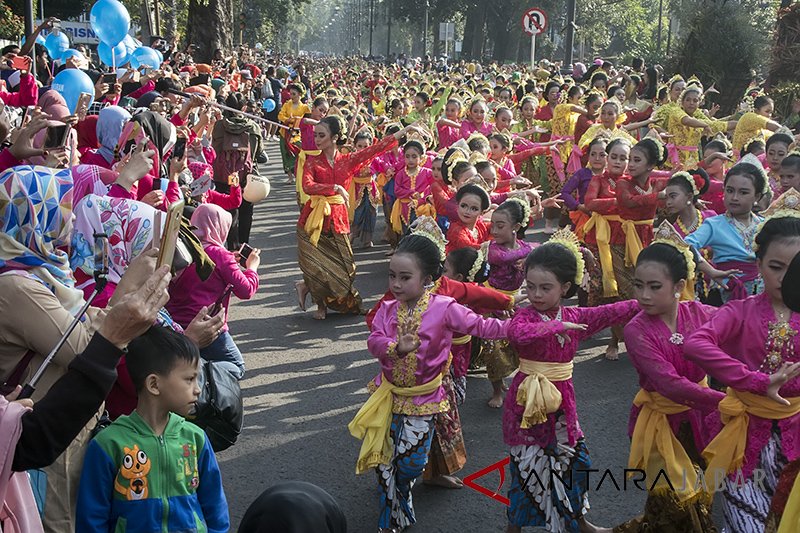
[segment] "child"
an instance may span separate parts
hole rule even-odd
[[[439,140],[439,150],[447,149],[455,142],[461,138],[461,133],[460,135],[462,104],[457,98],[450,98],[447,102],[445,109],[445,116],[437,121],[436,127]]]
[[[697,488],[697,470],[705,465],[698,454],[710,440],[705,418],[715,411],[724,394],[707,386],[706,372],[695,363],[686,360],[683,353],[684,338],[707,322],[716,310],[694,301],[678,301],[694,281],[695,266],[690,248],[668,222],[664,221],[657,229],[654,242],[639,255],[634,277],[634,294],[643,310],[624,327],[624,335],[630,358],[637,371],[641,388],[635,398],[628,428],[631,444],[628,468],[643,469],[648,480],[648,497],[644,510],[644,515],[616,528],[619,533],[658,531],[667,523],[673,531],[716,532],[708,503]],[[663,479],[654,486],[662,467],[673,485],[666,485]]]
[[[709,177],[701,168],[688,172],[683,171],[675,174],[667,181],[665,204],[667,215],[673,220],[674,228],[682,239],[697,230],[706,218],[716,216],[713,211],[701,210],[697,205],[699,199],[708,188]]]
[[[553,111],[552,126],[552,140],[560,140],[564,141],[553,155],[552,164],[562,184],[567,177],[579,169],[566,167],[572,152],[575,139],[575,130],[578,117],[588,115],[588,110],[579,105],[583,96],[583,87],[575,84],[562,94],[565,101],[556,105]]]
[[[458,208],[458,220],[452,221],[447,234],[447,252],[464,247],[470,247],[477,248],[489,239],[489,227],[483,220],[483,214],[490,208],[490,199],[488,193],[478,185],[468,184],[460,188],[456,194],[456,199]]]
[[[384,235],[386,240],[392,249],[397,245],[397,234],[392,230],[391,215],[395,199],[395,194],[394,190],[396,173],[402,169],[404,164],[404,157],[398,144],[392,150],[375,158],[370,167],[378,174],[377,184],[382,189],[383,203],[383,212],[386,223],[386,227]],[[401,127],[397,124],[392,124],[386,127],[385,136],[392,135],[400,131]]]
[[[238,173],[232,174],[229,180],[230,190],[228,194],[223,193],[213,190],[214,183],[213,176],[213,167],[206,163],[194,161],[188,164],[188,168],[192,175],[193,180],[188,187],[188,191],[190,196],[197,204],[208,203],[217,205],[226,210],[233,210],[238,208],[242,202],[242,191],[240,186]]]
[[[474,133],[480,133],[488,137],[492,132],[492,124],[485,120],[488,109],[487,105],[484,99],[480,97],[477,97],[469,103],[467,118],[461,123],[460,132],[462,139],[468,139]]]
[[[707,462],[706,479],[715,479],[720,470],[730,474],[725,481],[725,496],[721,501],[726,530],[739,532],[764,531],[766,517],[778,478],[787,463],[800,458],[800,445],[796,438],[800,421],[800,338],[800,315],[791,311],[784,303],[781,288],[787,268],[800,249],[800,197],[796,191],[788,191],[765,213],[769,217],[755,237],[757,261],[765,291],[757,296],[729,302],[684,341],[684,356],[727,387],[727,397],[719,404],[720,414],[706,419],[717,427],[722,420],[723,428],[702,453]],[[787,531],[797,530],[790,525]]]
[[[386,533],[407,527],[416,522],[411,496],[411,488],[425,466],[434,431],[434,416],[449,409],[449,403],[441,381],[447,375],[454,332],[460,331],[486,338],[503,338],[506,334],[506,323],[495,319],[485,319],[447,297],[435,294],[434,289],[442,269],[441,261],[444,243],[427,234],[406,236],[401,242],[389,264],[389,286],[397,300],[383,303],[376,315],[368,342],[369,350],[381,364],[381,374],[369,384],[373,394],[348,426],[352,435],[364,440],[357,465],[357,474],[376,468],[379,485],[380,516],[378,522],[379,531]]]
[[[792,188],[796,190],[800,190],[800,152],[796,151],[793,151],[782,161],[779,173],[782,192],[785,192]]]
[[[585,207],[585,200],[586,192],[593,177],[601,175],[605,169],[607,157],[606,150],[608,139],[604,137],[597,137],[588,145],[589,159],[588,166],[577,171],[565,183],[560,196],[569,212],[570,218],[574,226],[574,231],[580,240],[584,239],[583,227],[592,213]],[[577,191],[577,198],[573,195]]]
[[[394,191],[396,199],[392,209],[391,218],[392,228],[395,233],[401,235],[406,233],[409,224],[416,219],[418,208],[428,206],[427,201],[431,193],[431,186],[433,182],[433,175],[431,169],[421,166],[421,161],[426,152],[425,147],[420,140],[410,140],[404,145],[403,152],[406,166],[395,175]]]
[[[517,176],[517,168],[520,163],[534,156],[541,156],[550,154],[549,147],[563,141],[543,143],[531,143],[531,147],[520,152],[510,154],[513,141],[510,134],[502,133],[494,133],[489,138],[490,153],[488,155],[498,166],[500,178],[498,185],[498,192],[508,192],[513,186],[526,187],[532,184],[524,178]]]
[[[372,165],[363,167],[358,175],[354,176],[349,192],[351,200],[347,208],[351,211],[351,235],[354,245],[359,238],[361,240],[360,247],[369,249],[373,246],[372,237],[377,221],[377,207],[381,202],[381,194],[374,177],[377,164],[373,161]],[[357,133],[354,139],[354,145],[355,151],[363,150],[372,144],[372,135],[369,130],[362,130]]]
[[[518,236],[527,228],[531,213],[530,204],[518,198],[509,198],[492,213],[491,224],[491,241],[488,247],[488,261],[490,268],[487,286],[513,297],[519,290],[524,280],[523,265],[525,259],[534,247]],[[487,368],[487,376],[492,385],[493,393],[487,404],[493,408],[500,408],[503,403],[503,393],[506,388],[502,380],[515,371],[519,364],[518,354],[511,348],[506,340],[485,341],[483,349]]]
[[[79,488],[76,531],[103,533],[116,531],[139,530],[176,532],[206,530],[212,533],[226,533],[230,527],[227,505],[219,469],[213,450],[203,430],[183,419],[191,411],[200,393],[197,382],[199,355],[197,346],[188,337],[154,325],[144,334],[130,343],[127,355],[127,366],[138,393],[138,405],[131,415],[119,418],[95,437],[88,446]]]
[[[794,140],[790,135],[782,133],[774,133],[766,142],[766,164],[765,169],[768,172],[770,188],[775,198],[782,193],[780,182],[780,170],[782,161],[789,154],[789,147],[793,144]]]
[[[710,178],[708,190],[700,198],[709,204],[709,209],[713,211],[717,214],[722,214],[726,211],[723,198],[723,191],[724,187],[723,183],[727,169],[726,165],[730,164],[731,160],[731,145],[724,137],[720,137],[709,142],[704,148],[703,155],[704,159],[698,164],[698,168],[704,169]]]
[[[549,242],[534,249],[525,261],[525,279],[530,306],[517,312],[508,329],[508,340],[520,355],[520,366],[504,402],[503,425],[504,441],[510,448],[511,485],[509,490],[508,533],[520,533],[523,527],[544,527],[551,531],[596,531],[595,527],[586,520],[584,515],[588,509],[588,478],[573,471],[585,471],[592,466],[578,421],[572,377],[573,361],[579,342],[614,324],[621,324],[631,319],[639,310],[635,301],[625,301],[592,308],[562,307],[561,300],[574,295],[583,278],[584,264],[576,236],[567,230],[560,230]],[[564,480],[573,479],[571,486],[534,481],[535,476],[550,480],[550,471],[557,471]]]

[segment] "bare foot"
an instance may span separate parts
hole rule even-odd
[[[305,302],[309,291],[304,281],[299,281],[295,283],[295,287],[297,294],[299,307],[304,311],[306,310]]]
[[[364,243],[363,242],[362,248],[367,248],[365,249],[371,248],[373,247],[373,243],[371,240]]]
[[[502,382],[501,380],[501,389],[503,392],[507,392],[508,391],[508,387],[503,380]]]
[[[614,529],[597,526],[589,522],[585,518],[581,518],[579,522],[580,533],[611,533]]]
[[[495,409],[501,408],[503,404],[503,396],[502,392],[494,394],[488,402],[488,406]]]
[[[388,250],[390,251],[385,252],[384,256],[385,255],[387,257],[393,256],[395,252],[395,250],[393,249]]]
[[[606,350],[605,355],[605,360],[615,361],[619,359],[619,350],[618,346],[613,346],[609,345]]]
[[[318,310],[314,313],[313,318],[316,320],[324,320],[326,317],[327,310],[325,306],[323,305],[318,305]]]
[[[455,489],[460,489],[464,487],[462,480],[455,476],[447,475],[441,475],[429,480],[424,480],[423,483],[427,485],[437,486],[446,488]]]

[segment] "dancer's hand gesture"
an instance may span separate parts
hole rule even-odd
[[[402,325],[398,327],[398,334],[397,349],[398,355],[402,357],[416,350],[420,345],[419,337],[413,333],[410,325]]]
[[[790,405],[789,401],[782,397],[779,393],[780,388],[786,383],[799,375],[800,375],[800,362],[791,364],[786,362],[780,369],[770,376],[770,383],[766,392],[766,396],[783,405]]]

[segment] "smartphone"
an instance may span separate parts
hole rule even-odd
[[[182,200],[171,204],[168,209],[164,226],[164,231],[161,237],[159,253],[156,268],[166,265],[171,267],[175,252],[180,228],[182,212],[186,203]]]
[[[173,157],[177,159],[181,159],[184,157],[187,143],[187,139],[184,137],[179,137],[176,141],[175,145],[173,149]]]
[[[225,301],[232,293],[233,289],[233,285],[227,285],[226,289],[225,289],[221,295],[214,304],[209,313],[209,316],[215,316],[222,310],[222,306]]]
[[[161,178],[156,178],[154,179],[153,180],[152,191],[158,191],[162,190],[161,186],[161,182],[162,182]]]
[[[94,239],[94,275],[95,279],[107,277],[109,270],[108,236],[104,233],[96,233],[93,235]]]
[[[43,148],[45,149],[49,149],[61,147],[65,145],[67,137],[69,133],[69,129],[68,125],[64,124],[62,125],[54,126],[50,126],[47,128],[47,132]]]
[[[15,56],[11,61],[11,68],[18,70],[24,71],[28,71],[30,68],[30,58],[27,56]]]
[[[110,72],[112,73],[104,73],[102,76],[102,83],[113,85],[117,83],[117,76],[115,72]]]
[[[204,85],[208,84],[210,79],[210,74],[199,74],[199,75],[189,80],[189,86],[193,86]]]
[[[242,267],[246,268],[247,260],[251,253],[252,253],[253,249],[248,243],[243,243],[239,251],[240,255],[240,260],[239,262]]]
[[[79,122],[84,120],[86,118],[89,108],[90,103],[93,95],[89,93],[82,92],[79,96],[76,106],[75,114],[78,118]]]

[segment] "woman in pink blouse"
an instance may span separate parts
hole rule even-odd
[[[191,221],[207,255],[216,265],[212,274],[207,280],[201,280],[195,268],[184,269],[172,282],[170,288],[170,299],[167,309],[175,321],[185,328],[203,307],[208,307],[212,314],[216,302],[221,301],[225,319],[221,334],[212,344],[200,350],[201,355],[205,360],[224,361],[230,363],[229,370],[241,380],[245,370],[243,358],[228,330],[227,317],[231,293],[241,300],[251,299],[260,285],[257,270],[260,264],[260,250],[254,249],[247,258],[244,271],[240,268],[237,254],[228,251],[225,245],[226,237],[232,223],[232,215],[215,204],[201,204],[193,213]]]
[[[728,532],[763,531],[772,496],[781,472],[788,462],[800,458],[800,331],[800,314],[790,311],[783,301],[781,290],[787,268],[800,249],[800,219],[796,215],[800,195],[791,192],[778,199],[775,218],[769,218],[755,238],[757,260],[765,288],[763,293],[741,300],[731,301],[685,341],[684,355],[728,387],[726,396],[719,406],[720,414],[713,413],[705,422],[710,425],[723,425],[721,431],[702,453],[708,463],[706,479],[713,479],[719,470],[730,473],[724,484],[723,514]],[[788,216],[779,209],[790,209],[795,214]],[[792,201],[784,201],[788,194]]]

